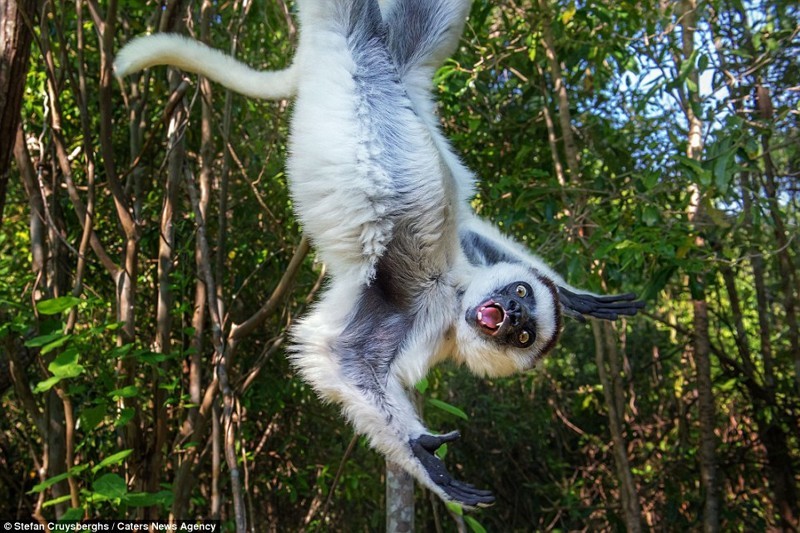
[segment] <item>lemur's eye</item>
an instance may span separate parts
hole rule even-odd
[[[518,340],[520,344],[525,345],[529,342],[531,337],[529,332],[526,330],[522,330],[518,336]]]
[[[523,285],[517,285],[516,289],[516,295],[520,297],[520,298],[524,298],[528,293],[527,288]]]

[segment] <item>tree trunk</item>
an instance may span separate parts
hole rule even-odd
[[[409,533],[414,531],[414,480],[410,475],[397,465],[387,460],[386,465],[386,533]]]
[[[11,157],[15,142],[18,125],[20,121],[20,111],[29,62],[32,34],[23,17],[23,12],[30,23],[34,20],[39,9],[39,0],[0,0],[0,45],[2,57],[0,57],[0,225],[2,225]]]

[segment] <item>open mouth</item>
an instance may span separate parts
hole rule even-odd
[[[477,324],[483,333],[493,336],[497,334],[504,323],[507,315],[503,307],[492,300],[490,300],[478,306],[475,317]]]

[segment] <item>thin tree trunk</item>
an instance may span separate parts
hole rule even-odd
[[[45,220],[45,208],[43,200],[40,194],[36,176],[36,172],[27,147],[22,125],[20,123],[17,128],[14,151],[15,160],[28,198],[30,213],[29,224],[30,232],[32,263],[32,269],[37,278],[37,288],[33,293],[34,302],[46,297],[41,287],[47,287],[45,263],[49,253]]]
[[[695,361],[697,370],[697,378],[699,417],[701,434],[700,440],[701,481],[705,491],[703,523],[704,532],[719,531],[719,503],[716,456],[717,438],[715,432],[716,411],[712,388],[710,354],[710,345],[708,325],[708,307],[704,295],[693,300],[693,341]]]
[[[541,27],[542,37],[541,42],[544,49],[552,82],[554,95],[558,110],[558,119],[568,174],[567,179],[564,178],[562,168],[559,177],[559,183],[571,183],[573,187],[577,186],[581,181],[580,157],[575,138],[572,131],[572,122],[569,99],[565,80],[556,50],[555,38],[552,31],[552,12],[549,0],[538,0],[542,18]],[[572,238],[580,238],[585,236],[586,229],[582,222],[584,215],[584,207],[586,203],[585,195],[581,194],[574,196],[567,194],[567,189],[562,186],[562,196],[565,200],[565,209],[569,210],[571,226],[569,234]],[[545,117],[548,130],[548,138],[550,139],[554,130],[549,110],[545,110]],[[561,168],[561,164],[556,164],[557,171]],[[554,158],[558,152],[553,151]],[[551,150],[553,144],[551,140]]]
[[[766,193],[770,216],[773,221],[774,231],[777,247],[778,264],[786,318],[787,333],[790,343],[790,349],[795,371],[794,375],[796,392],[800,395],[800,334],[797,315],[798,309],[798,296],[800,292],[798,285],[799,278],[792,258],[788,234],[779,205],[776,181],[776,170],[770,151],[770,133],[768,129],[761,134],[764,165],[764,189]],[[767,124],[771,124],[774,119],[773,107],[771,103],[769,90],[757,81],[756,91],[758,96],[756,100],[760,116]]]
[[[95,10],[91,10],[99,35],[99,46],[101,54],[99,96],[100,134],[99,139],[107,186],[111,193],[124,240],[121,265],[116,277],[116,303],[117,319],[122,325],[117,342],[122,345],[133,342],[136,334],[136,304],[139,250],[139,228],[135,218],[131,199],[121,181],[116,169],[113,140],[113,93],[115,86],[112,66],[118,4],[117,0],[108,0],[105,18]],[[120,399],[117,406],[121,409],[132,409],[136,414],[125,427],[124,447],[134,450],[129,463],[132,471],[139,472],[140,466],[137,461],[145,456],[139,417],[140,409],[136,397]],[[117,369],[121,386],[130,386],[134,384],[136,362],[132,357],[119,361]]]
[[[45,206],[38,187],[35,169],[26,144],[21,122],[17,127],[14,149],[14,157],[28,198],[30,213],[29,223],[30,247],[32,259],[32,270],[37,279],[37,287],[32,294],[35,302],[48,297],[48,281],[45,267],[49,251],[45,221]],[[30,352],[26,358],[18,357],[18,350],[12,349],[9,353],[9,371],[14,382],[16,392],[29,416],[33,419],[40,434],[44,436],[47,432],[47,420],[32,392],[26,371],[28,366],[35,358]]]
[[[703,530],[708,533],[720,530],[720,508],[719,485],[716,452],[717,445],[716,426],[716,410],[712,384],[711,371],[708,305],[703,287],[706,282],[705,276],[699,275],[692,292],[693,324],[693,347],[697,373],[698,404],[700,432],[700,464],[701,482],[704,492]],[[687,88],[682,104],[689,125],[687,157],[700,162],[704,150],[702,134],[703,123],[694,111],[700,108],[700,100],[697,90],[699,83],[698,71],[690,66],[688,77],[694,87]],[[694,37],[698,21],[697,0],[682,0],[677,11],[679,17],[678,24],[681,30],[681,61],[690,61],[695,50]],[[706,247],[704,239],[699,236],[704,214],[702,193],[696,183],[691,185],[691,203],[689,217],[695,227],[697,248],[702,249]]]
[[[159,239],[157,279],[158,294],[156,308],[156,328],[154,352],[167,354],[171,351],[172,307],[172,293],[170,277],[175,253],[174,219],[178,206],[179,192],[185,159],[183,133],[187,113],[185,107],[182,103],[175,106],[169,124],[167,179],[161,217]],[[158,490],[162,474],[161,469],[168,430],[167,424],[166,393],[161,385],[159,368],[152,371],[152,381],[155,434],[148,448],[148,455],[146,464],[145,491],[154,492]],[[169,76],[171,90],[175,90],[180,82],[179,75],[170,69]]]
[[[212,168],[214,153],[212,98],[212,86],[208,79],[200,78],[200,86],[202,94],[201,105],[201,134],[199,186],[200,190],[199,209],[205,220],[207,220],[211,192]],[[202,367],[203,337],[205,329],[207,298],[205,281],[200,276],[196,276],[192,321],[193,335],[190,341],[192,350],[189,360],[189,393],[192,404],[199,405],[202,391]],[[209,0],[204,0],[201,9],[201,40],[210,45],[210,24],[213,7]],[[202,256],[200,242],[195,242],[195,271],[200,273]],[[197,415],[197,406],[190,409],[188,421],[192,426]]]
[[[544,18],[541,25],[542,41],[548,63],[558,107],[558,115],[567,165],[570,174],[569,178],[574,181],[579,179],[580,175],[579,158],[578,151],[571,127],[571,117],[568,94],[561,67],[556,51],[555,42],[551,27],[551,10],[548,0],[539,0],[539,7]]]
[[[408,533],[414,531],[414,480],[407,472],[397,465],[387,460],[386,464],[386,478],[385,482],[386,492],[386,533]]]
[[[750,246],[750,260],[753,270],[753,277],[756,294],[757,311],[759,324],[760,352],[764,367],[764,381],[767,389],[775,389],[775,378],[773,352],[771,337],[770,314],[765,280],[766,276],[764,261],[762,253],[756,247]],[[752,195],[753,185],[749,172],[742,172],[740,181],[740,185],[743,203],[743,213],[745,224],[751,235],[758,232],[752,217],[753,201]]]
[[[545,75],[543,69],[537,65],[537,68],[540,79],[540,85],[543,98],[542,112],[547,131],[547,137],[553,163],[555,175],[560,187],[560,194],[563,206],[563,211],[566,218],[572,221],[573,213],[566,193],[567,187],[567,181],[559,154],[558,145],[558,140],[555,125],[549,107],[549,103],[552,99],[545,80]]]
[[[548,135],[547,136],[548,142],[551,152],[556,178],[562,190],[562,200],[566,203],[564,196],[564,192],[567,186],[567,181],[559,154],[557,133],[548,104],[551,100],[551,96],[547,88],[544,71],[539,66],[538,71],[541,81],[541,90],[544,101],[544,105],[542,107],[542,111]]]
[[[612,371],[611,377],[606,369],[606,361],[619,356],[616,352],[615,337],[613,331],[604,331],[611,325],[595,320],[591,320],[595,343],[595,354],[596,362],[605,400],[608,410],[609,429],[611,433],[617,476],[620,486],[620,494],[623,511],[623,517],[627,531],[635,533],[642,531],[641,520],[641,508],[627,453],[627,445],[623,433],[622,412],[620,412],[620,400],[614,390],[621,391],[621,387],[614,382],[620,378]],[[620,368],[618,362],[610,368]],[[614,349],[608,350],[613,345]]]
[[[37,169],[36,180],[36,193],[41,199],[45,224],[43,231],[48,251],[43,266],[44,275],[39,278],[47,281],[47,285],[40,285],[43,298],[52,298],[66,295],[68,282],[66,267],[65,231],[58,193],[61,189],[57,165],[65,177],[71,175],[70,163],[66,160],[61,130],[60,94],[48,35],[41,35],[42,52],[47,66],[47,90],[51,105],[49,117],[58,165],[52,162],[47,168],[41,160]],[[68,463],[68,456],[71,445],[66,441],[73,428],[67,427],[73,420],[67,420],[68,414],[65,410],[65,403],[54,388],[45,393],[45,418],[47,422],[47,432],[42,436],[46,443],[45,449],[48,479],[64,473],[73,465]],[[52,496],[58,498],[74,491],[75,486],[70,487],[65,481],[52,486]],[[63,503],[56,506],[56,515],[61,516],[67,509]],[[45,365],[49,364],[56,354],[52,352],[44,361]]]
[[[239,419],[239,414],[236,410],[236,399],[228,375],[236,344],[230,339],[227,344],[222,340],[223,320],[219,313],[213,276],[205,220],[200,210],[199,197],[193,176],[187,175],[187,188],[197,224],[197,236],[201,252],[200,273],[206,282],[209,308],[212,325],[212,338],[214,349],[215,370],[220,390],[223,396],[223,405],[222,428],[225,458],[229,470],[236,528],[237,533],[245,533],[247,529],[247,516],[242,489],[241,471],[235,449]]]

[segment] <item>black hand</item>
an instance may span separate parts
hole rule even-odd
[[[584,322],[584,315],[609,320],[616,320],[620,315],[633,316],[644,306],[644,302],[636,300],[636,295],[631,293],[616,295],[602,296],[574,293],[563,287],[559,287],[559,298],[566,314]]]
[[[411,447],[414,454],[424,467],[432,481],[442,488],[451,499],[466,506],[473,507],[479,506],[481,507],[488,506],[494,503],[494,498],[490,491],[482,490],[476,488],[470,484],[458,481],[452,478],[447,471],[444,464],[434,453],[442,444],[456,440],[461,435],[456,431],[441,435],[432,435],[424,434],[417,438],[409,441]]]

